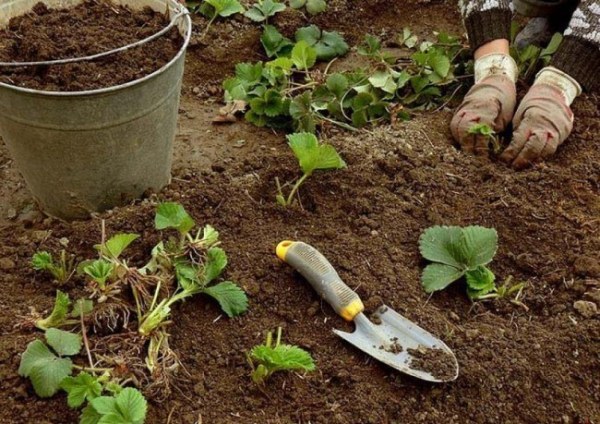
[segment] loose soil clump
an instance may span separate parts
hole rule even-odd
[[[436,379],[445,380],[451,379],[455,374],[455,363],[453,358],[447,353],[440,349],[429,349],[422,346],[416,349],[408,349],[407,351],[412,357],[411,361],[409,365],[412,369],[423,371],[430,374]]]
[[[167,15],[153,11],[148,6],[138,11],[106,1],[88,0],[72,8],[52,9],[40,2],[27,14],[12,18],[6,28],[0,30],[0,62],[34,62],[87,56],[118,48],[151,36],[166,27],[170,21]],[[140,47],[93,61],[47,66],[14,67],[0,68],[0,82],[27,88],[51,91],[79,91],[103,88],[123,84],[153,73],[168,63],[178,52],[184,41],[176,28],[172,28],[167,34]]]

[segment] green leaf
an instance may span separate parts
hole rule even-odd
[[[374,87],[379,88],[385,92],[391,94],[395,94],[398,87],[391,73],[387,71],[380,70],[375,72],[369,79],[369,81]]]
[[[316,126],[314,114],[312,107],[312,100],[310,92],[308,91],[296,97],[291,101],[289,109],[290,114],[296,122],[296,128],[301,131],[311,132],[311,133],[316,131]]]
[[[68,396],[67,400],[69,408],[79,408],[86,400],[90,401],[95,398],[100,396],[102,391],[102,386],[95,377],[85,372],[82,372],[75,377],[66,377],[60,384],[60,388],[67,392]]]
[[[317,60],[330,60],[336,57],[341,56],[347,53],[349,49],[349,47],[342,36],[337,32],[322,31],[315,25],[301,28],[296,31],[295,37],[297,42],[304,41],[310,46],[314,48],[317,55]]]
[[[295,9],[299,9],[305,6],[307,0],[290,0],[289,4],[291,5],[289,6]]]
[[[358,53],[365,56],[372,57],[380,53],[381,51],[381,40],[377,37],[370,35],[366,35],[363,44],[358,47]]]
[[[278,56],[284,53],[290,53],[293,43],[287,38],[282,35],[274,26],[270,25],[265,25],[263,33],[261,37],[261,42],[266,52],[268,57]]]
[[[227,265],[228,261],[227,256],[224,250],[218,247],[213,247],[207,251],[207,255],[204,266],[204,284],[207,285],[219,276],[220,276],[223,271]]]
[[[49,270],[54,267],[54,264],[52,256],[49,252],[45,251],[36,252],[33,256],[31,263],[33,268],[36,270],[41,271]]]
[[[496,230],[479,226],[470,226],[462,229],[463,237],[462,245],[465,259],[469,269],[473,269],[480,265],[485,265],[491,262],[497,250],[498,242],[498,236]]]
[[[426,266],[426,267],[423,271],[421,279],[424,290],[428,293],[444,289],[450,284],[460,278],[464,273],[464,271],[455,267],[439,263],[433,263]]]
[[[93,301],[89,299],[80,298],[74,303],[73,308],[71,313],[71,317],[79,318],[83,312],[83,316],[87,315],[93,311],[94,305]]]
[[[101,396],[91,400],[90,404],[101,418],[98,422],[100,424],[142,424],[146,418],[147,410],[147,402],[143,395],[136,389],[128,387],[122,390],[119,394],[114,397],[105,396]]]
[[[435,73],[442,78],[446,78],[449,73],[451,64],[450,63],[450,59],[446,56],[442,54],[433,56],[429,61],[429,64]]]
[[[495,277],[494,273],[491,270],[484,266],[480,266],[473,270],[467,271],[465,275],[468,286],[473,290],[480,291],[486,289],[491,286],[494,287]]]
[[[348,89],[349,85],[348,79],[342,74],[338,73],[333,74],[329,75],[326,81],[326,85],[329,90],[339,99],[341,99]]]
[[[282,371],[290,371],[294,370],[301,371],[312,371],[316,369],[312,356],[306,351],[296,346],[283,344],[275,347],[263,345],[255,346],[249,353],[251,359],[258,362],[264,369],[262,373],[264,379],[275,372]]]
[[[248,85],[258,84],[262,78],[263,66],[262,62],[258,62],[254,64],[248,63],[238,63],[235,68],[235,76]]]
[[[313,48],[305,41],[298,41],[292,50],[291,58],[297,68],[303,70],[307,70],[311,68],[316,64],[317,54],[314,48]]]
[[[207,287],[202,291],[206,294],[212,297],[218,301],[223,311],[230,317],[238,316],[247,310],[248,306],[248,300],[244,291],[234,283],[230,281],[226,281],[213,286]]]
[[[94,409],[92,405],[88,403],[82,411],[80,418],[80,424],[98,424],[103,416]]]
[[[286,8],[284,4],[271,0],[260,0],[256,3],[245,13],[245,16],[256,22],[261,22],[265,21],[269,18],[282,11]]]
[[[185,210],[183,206],[177,203],[170,202],[160,203],[157,209],[155,219],[155,225],[156,229],[161,230],[170,228],[175,229],[183,235],[187,233],[195,226],[195,222]]]
[[[38,396],[44,398],[53,396],[59,389],[59,385],[62,380],[71,374],[72,370],[72,363],[70,359],[66,358],[60,358],[50,351],[46,345],[40,340],[36,340],[28,344],[26,351],[23,353],[18,371],[19,375],[30,378],[35,391]]]
[[[40,319],[35,322],[35,326],[43,331],[52,327],[57,327],[63,325],[67,317],[71,303],[68,294],[64,293],[57,289],[56,296],[54,306],[50,316],[44,319]]]
[[[300,167],[305,174],[311,174],[314,170],[337,169],[345,168],[346,164],[336,151],[334,147],[330,145],[320,144],[317,138],[314,134],[306,133],[296,133],[287,136],[289,144],[294,153],[298,159]]]
[[[187,260],[177,260],[174,264],[175,272],[178,282],[182,289],[187,291],[191,291],[195,288],[198,283],[198,268],[193,265]]]
[[[206,3],[210,5],[214,8],[216,14],[222,17],[226,17],[235,14],[244,12],[244,8],[238,0],[205,0],[205,4]]]
[[[113,264],[104,260],[100,259],[92,262],[91,264],[84,267],[84,273],[88,275],[102,287],[104,286],[108,278],[112,275],[114,268]]]
[[[478,134],[489,137],[493,137],[496,134],[492,127],[487,124],[483,123],[476,123],[478,124],[474,124],[469,127],[468,132],[470,134]]]
[[[215,228],[210,225],[206,225],[203,229],[203,233],[202,240],[203,245],[209,247],[217,243],[219,239],[219,233]]]
[[[426,230],[421,236],[419,240],[419,247],[421,254],[424,258],[433,262],[437,262],[461,269],[465,268],[464,264],[465,260],[460,246],[463,235],[461,227],[451,226],[434,226]]]
[[[56,353],[60,356],[70,356],[78,354],[82,347],[82,338],[80,335],[54,328],[51,328],[46,331],[45,335],[48,345],[53,348]]]
[[[99,244],[94,246],[102,255],[106,256],[117,259],[127,247],[134,241],[139,238],[139,234],[125,233],[121,233],[123,234],[118,234],[112,237],[102,245],[103,244]]]
[[[292,69],[294,65],[294,62],[289,58],[285,57],[281,57],[267,63],[264,65],[268,68],[274,68],[282,70],[286,75],[290,74]]]
[[[324,12],[327,8],[327,4],[326,4],[325,0],[307,0],[306,5],[306,9],[309,14],[314,15]]]

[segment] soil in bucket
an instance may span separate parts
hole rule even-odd
[[[35,5],[29,13],[11,19],[7,27],[0,30],[0,62],[33,62],[87,56],[124,46],[146,38],[160,31],[169,24],[169,16],[146,7],[140,11],[106,1],[88,0],[72,8],[51,9],[41,2]],[[172,28],[167,34],[142,46],[94,61],[48,66],[0,68],[0,82],[27,88],[50,91],[80,91],[98,89],[127,83],[152,73],[168,63],[177,54],[184,40],[176,28]]]

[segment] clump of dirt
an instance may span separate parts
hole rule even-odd
[[[399,342],[397,337],[395,337],[390,340],[390,345],[385,348],[386,351],[390,353],[397,354],[401,353],[403,350],[403,348]]]
[[[454,358],[443,350],[434,348],[434,349],[427,348],[423,346],[420,346],[416,349],[408,349],[407,351],[412,357],[409,365],[411,368],[431,374],[434,378],[442,380],[448,380],[455,376],[456,371],[456,367]]]
[[[168,16],[154,11],[148,7],[138,10],[106,1],[88,0],[72,8],[52,9],[40,2],[28,13],[11,19],[7,27],[0,30],[0,62],[34,62],[87,56],[118,48],[151,36],[166,27],[170,21]],[[48,66],[10,67],[0,68],[0,82],[29,88],[52,91],[78,91],[102,88],[126,83],[150,74],[167,64],[178,52],[184,41],[176,28],[172,28],[167,34],[140,47],[93,61]]]

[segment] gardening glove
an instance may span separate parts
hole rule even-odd
[[[572,130],[574,117],[570,107],[571,103],[581,92],[581,86],[571,77],[565,73],[553,67],[545,67],[537,76],[534,84],[524,98],[515,114],[513,140],[500,157],[517,169],[522,169],[530,164],[548,157],[554,153],[558,147],[569,135]]]
[[[502,132],[512,119],[516,103],[516,90],[515,83],[518,73],[518,68],[515,62],[509,55],[499,54],[490,54],[477,59],[475,63],[475,84],[468,92],[455,114],[451,122],[451,130],[454,138],[466,152],[482,155],[488,155],[489,136],[479,134],[472,134],[468,131],[476,124],[486,124],[496,132]]]

